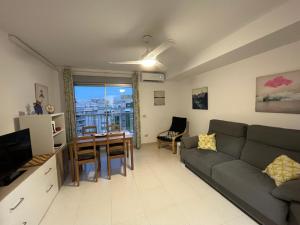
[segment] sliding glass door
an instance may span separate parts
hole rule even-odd
[[[97,133],[103,133],[109,130],[119,130],[133,133],[133,120],[134,118],[133,111],[132,85],[112,85],[106,84],[104,85],[74,85],[75,95],[76,123],[77,135],[82,135],[82,127],[87,126],[97,126]]]

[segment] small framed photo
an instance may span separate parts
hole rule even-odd
[[[49,103],[48,92],[48,87],[44,85],[37,83],[35,83],[35,95],[36,101],[37,99],[40,103],[41,101],[41,105],[44,110],[45,111],[46,111],[46,107]]]

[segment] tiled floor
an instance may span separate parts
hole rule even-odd
[[[86,171],[83,175],[80,187],[74,187],[71,183],[67,182],[65,186],[60,191],[42,222],[41,225],[255,225],[256,223],[199,178],[187,169],[180,163],[178,155],[173,155],[168,149],[157,149],[156,145],[155,144],[144,145],[140,151],[135,151],[135,171],[127,170],[127,178],[119,173],[119,161],[115,160],[112,178],[109,182],[106,178],[106,168],[105,158],[102,159],[102,176],[97,183],[88,180],[88,178],[93,176],[92,171]]]

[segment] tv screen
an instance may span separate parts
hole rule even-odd
[[[32,159],[32,151],[31,146],[30,133],[29,129],[24,129],[26,130],[21,130],[16,132],[0,136],[0,183],[2,183],[4,179],[7,180],[22,166],[27,162]]]

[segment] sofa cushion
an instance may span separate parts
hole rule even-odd
[[[198,136],[194,136],[192,137],[182,137],[181,142],[181,146],[184,148],[188,148],[186,149],[192,148],[196,148],[198,145],[198,138],[199,140]]]
[[[291,158],[300,163],[300,130],[295,130],[279,128],[270,127],[257,125],[252,125],[248,126],[247,139],[246,143],[242,151],[241,159],[256,167],[260,168],[262,170],[266,168],[275,158],[281,155],[286,155]]]
[[[300,203],[300,179],[295,179],[297,180],[292,180],[285,183],[274,189],[273,188],[272,195],[275,197],[282,200],[292,202],[292,201],[296,201]]]
[[[200,134],[199,136],[198,149],[200,149],[211,150],[216,151],[216,143],[215,134],[209,134],[211,135],[204,134]]]
[[[221,152],[217,152],[209,150],[206,150],[194,148],[193,149],[189,149],[185,150],[181,153],[182,155],[183,161],[187,162],[189,165],[193,166],[193,168],[201,172],[210,177],[211,175],[211,168],[217,164],[229,161],[235,159],[231,156]]]
[[[300,204],[298,203],[296,203],[292,202],[290,206],[289,217],[289,225],[299,225],[300,223]]]
[[[300,178],[300,164],[285,155],[282,155],[278,157],[270,164],[267,167],[263,172],[265,173],[274,180],[277,186],[279,186],[284,183],[290,180],[292,180]]]
[[[265,174],[261,172],[261,170],[247,163],[240,160],[234,160],[217,165],[213,167],[212,172],[212,176],[213,180],[221,186],[235,195],[240,199],[248,204],[277,224],[282,225],[286,224],[286,220],[288,209],[288,204],[285,202],[275,198],[271,194],[272,190],[276,187],[274,181]]]
[[[232,156],[232,157],[239,158],[243,147],[244,146],[247,129],[247,125],[245,124],[226,121],[218,120],[212,120],[210,121],[209,130],[209,134],[216,133],[217,150],[221,152],[223,152]]]

